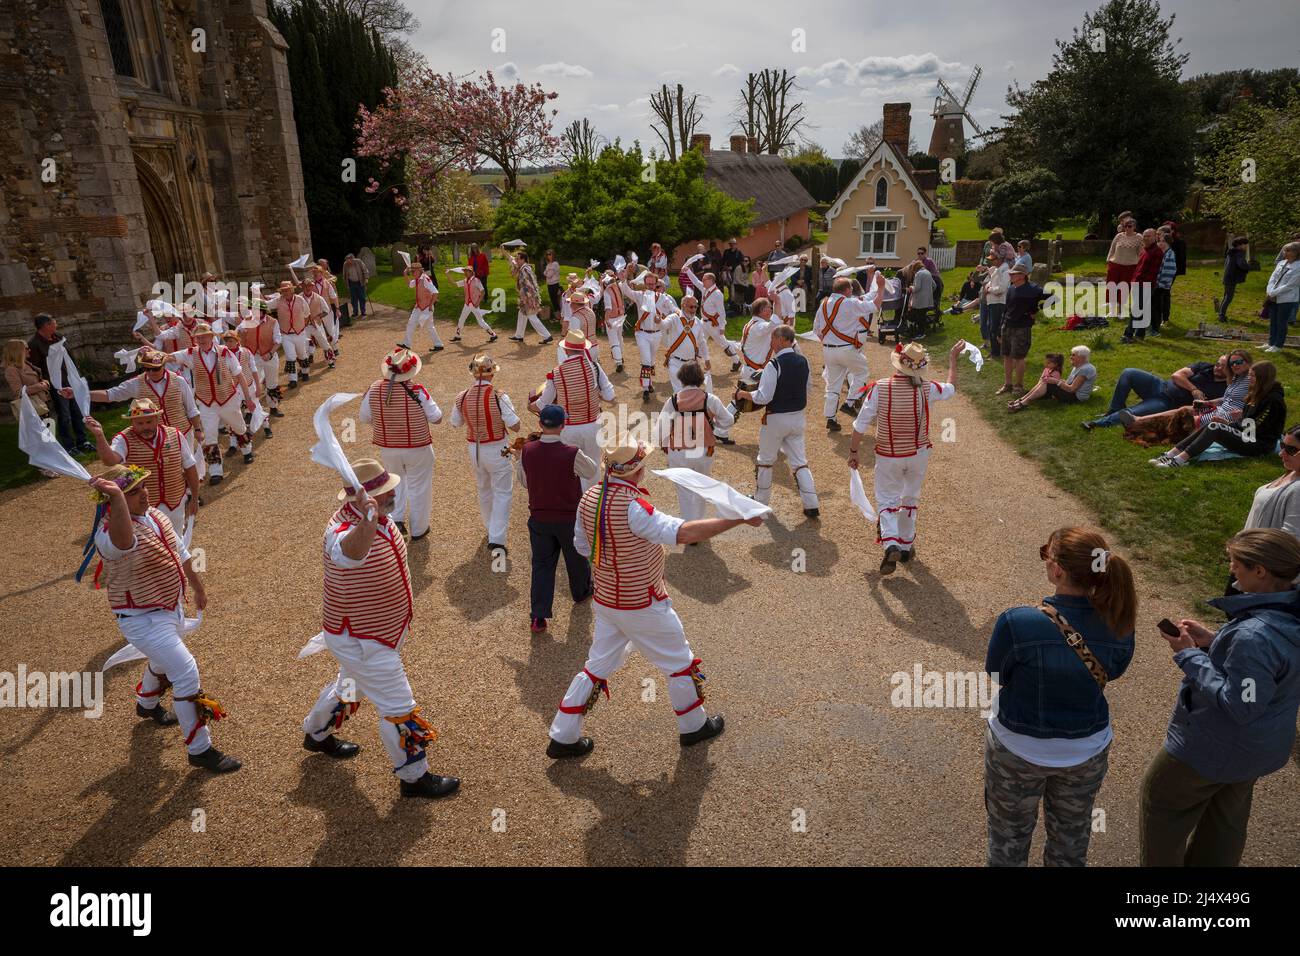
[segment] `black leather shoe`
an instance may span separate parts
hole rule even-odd
[[[736,360],[731,367],[731,371],[734,373],[740,370],[741,364],[741,360]]]
[[[238,759],[223,754],[214,747],[210,747],[199,755],[188,755],[188,761],[191,766],[202,768],[214,773],[226,773],[239,770],[242,765]]]
[[[227,448],[226,453],[225,451],[224,456],[228,458],[232,456],[237,453],[237,447],[233,446]]]
[[[803,512],[808,519],[819,519],[819,508],[805,508]]]
[[[835,418],[828,418],[826,424],[827,430],[831,432],[840,432],[843,428]]]
[[[269,415],[272,417],[280,418],[284,417],[284,413],[277,408],[271,408],[269,411]]]
[[[243,455],[243,460],[245,464],[249,464],[253,463],[254,459],[254,455],[251,451],[247,452]]]
[[[146,708],[137,702],[136,709],[137,716],[150,719],[155,723],[161,726],[172,726],[178,724],[178,719],[175,715],[160,704],[152,708]]]
[[[723,716],[719,714],[707,718],[703,726],[692,733],[679,735],[681,746],[691,746],[720,735],[725,730],[725,722]]]
[[[269,426],[265,426],[263,430],[264,435],[267,439],[273,437],[272,429]]]
[[[415,542],[421,540],[429,535],[430,531],[431,530],[427,530],[419,535],[412,535],[409,540],[412,542]]]
[[[543,345],[547,345],[553,343],[553,336],[549,336],[538,344]]]
[[[303,743],[304,750],[316,753],[323,753],[338,759],[344,759],[356,756],[360,749],[358,744],[342,740],[331,734],[319,742],[310,735],[305,733]]]
[[[288,383],[288,387],[291,389],[296,389],[298,386],[298,381],[295,379],[291,379]]]
[[[911,549],[902,551],[900,555],[900,559],[902,563],[909,563],[915,555],[915,547]]]
[[[718,442],[724,445],[730,446],[736,444],[735,440],[730,438],[726,436],[715,436]]]
[[[899,553],[899,549],[893,546],[887,547],[879,569],[882,575],[891,575],[896,569]]]
[[[433,799],[444,797],[454,793],[458,790],[460,781],[455,777],[442,777],[427,772],[424,776],[413,782],[401,781],[400,788],[402,797],[419,797]]]
[[[404,536],[408,534],[407,527],[403,521],[395,521],[394,523],[400,533]]]
[[[616,372],[619,373],[623,372],[623,363],[616,363]]]
[[[553,759],[559,759],[586,756],[594,747],[594,740],[589,737],[581,737],[577,742],[566,744],[551,739],[546,750],[546,755]]]
[[[209,479],[209,486],[215,486],[221,483],[223,479],[223,475],[211,475]]]

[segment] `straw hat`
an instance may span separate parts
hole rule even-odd
[[[576,329],[572,329],[565,336],[562,343],[563,348],[570,351],[586,351],[593,347],[592,344],[581,330]]]
[[[619,477],[633,473],[644,467],[645,463],[653,448],[644,442],[625,440],[616,447],[604,453],[603,460],[606,469],[609,474]]]
[[[387,471],[379,461],[369,458],[363,458],[352,462],[353,470],[365,491],[373,498],[392,490],[401,482],[400,477]],[[338,493],[338,500],[342,501],[357,497],[358,490],[353,488],[346,488]]]
[[[125,493],[129,492],[138,486],[150,476],[151,472],[137,465],[118,464],[107,469],[100,477],[114,483]],[[105,504],[110,500],[109,496],[96,490],[91,494],[96,503]]]
[[[191,333],[195,337],[206,335],[214,335],[216,334],[210,325],[206,322],[201,321],[196,324]]]
[[[398,345],[383,360],[381,364],[381,375],[386,379],[396,382],[403,382],[412,379],[421,371],[422,363],[420,358],[405,347]]]
[[[486,353],[480,353],[475,355],[469,364],[469,369],[477,376],[484,376],[493,374],[499,369],[499,365],[491,356]]]
[[[146,397],[147,398],[137,398],[132,401],[129,408],[128,417],[132,420],[157,416],[161,415],[161,410],[154,400]]]
[[[161,352],[148,347],[142,347],[137,354],[136,361],[137,365],[147,369],[156,369],[163,368],[166,363],[166,356]]]
[[[915,342],[911,342],[904,346],[900,343],[891,354],[891,362],[894,368],[901,373],[917,379],[923,378],[923,372],[929,361],[928,353],[923,346]]]

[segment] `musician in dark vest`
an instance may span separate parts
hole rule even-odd
[[[764,367],[756,391],[738,390],[736,394],[738,408],[763,407],[757,458],[757,500],[765,504],[770,502],[773,479],[772,470],[779,454],[783,452],[799,490],[805,516],[819,518],[819,501],[812,474],[807,463],[804,432],[809,378],[809,365],[806,358],[794,350],[795,334],[793,326],[781,325],[772,334],[773,356]]]
[[[548,619],[552,617],[556,570],[560,553],[564,556],[571,595],[575,604],[585,601],[592,593],[591,569],[587,558],[575,549],[573,531],[584,478],[589,483],[598,476],[598,465],[578,447],[561,441],[560,434],[566,422],[566,412],[560,405],[550,404],[539,410],[541,432],[522,441],[517,468],[518,479],[528,490],[530,515],[528,522],[532,561],[530,628],[533,633],[545,632]]]

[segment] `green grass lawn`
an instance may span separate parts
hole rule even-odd
[[[980,227],[977,222],[977,211],[956,208],[944,203],[949,212],[948,216],[936,221],[935,228],[943,230],[951,244],[961,240],[984,240],[988,238],[989,230]],[[1086,233],[1086,222],[1080,218],[1066,218],[1057,221],[1047,234],[1047,238],[1054,238],[1059,233],[1063,239],[1083,239]]]
[[[1157,469],[1147,461],[1158,452],[1125,441],[1119,428],[1084,431],[1079,422],[1104,414],[1120,371],[1131,365],[1165,376],[1196,360],[1212,361],[1233,346],[1227,343],[1184,337],[1201,321],[1215,321],[1210,298],[1221,291],[1219,269],[1211,266],[1189,266],[1188,274],[1178,278],[1173,288],[1171,319],[1159,337],[1138,345],[1118,345],[1123,326],[1113,322],[1106,331],[1059,332],[1063,320],[1038,319],[1025,377],[1026,387],[1038,379],[1045,352],[1067,353],[1076,343],[1090,346],[1099,384],[1088,402],[1074,407],[1039,401],[1017,415],[1006,413],[1006,398],[992,394],[1002,383],[1002,370],[990,362],[978,376],[968,364],[962,368],[961,388],[1022,455],[1091,509],[1112,541],[1119,541],[1130,554],[1187,583],[1207,597],[1220,593],[1227,573],[1222,550],[1224,542],[1243,525],[1255,488],[1283,472],[1275,456],[1200,464],[1176,470]],[[1255,272],[1240,289],[1228,315],[1233,325],[1265,333],[1265,323],[1253,315],[1259,309],[1264,280]],[[1293,350],[1268,356],[1251,346],[1257,360],[1267,358],[1277,365],[1281,381],[1291,396],[1300,396],[1300,353]],[[944,335],[931,335],[930,349],[939,354],[960,336],[979,342],[978,326],[967,316],[946,316]],[[1067,260],[1065,267],[1079,276],[1104,274],[1104,261],[1095,258]],[[960,267],[945,274],[945,292],[957,289],[968,270]],[[1300,397],[1292,397],[1293,408],[1300,412]]]
[[[18,446],[18,425],[13,422],[0,423],[0,491],[14,488],[42,479],[39,471],[28,464],[27,456]],[[127,416],[128,402],[113,406],[100,406],[92,409],[93,415],[102,425],[107,436],[111,437],[127,426]],[[98,460],[95,454],[88,453],[76,456],[83,464]]]

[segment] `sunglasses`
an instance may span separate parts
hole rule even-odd
[[[1300,451],[1300,446],[1288,444],[1284,441],[1281,445],[1281,454],[1287,456],[1293,455]]]
[[[1238,366],[1245,365],[1249,364],[1247,360],[1238,358],[1229,361],[1229,366]]]

